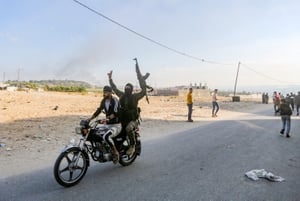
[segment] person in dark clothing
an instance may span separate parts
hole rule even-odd
[[[262,103],[265,104],[266,100],[265,101],[266,96],[265,98],[265,93],[262,93]]]
[[[269,96],[267,92],[265,95],[265,104],[268,104],[269,100]]]
[[[139,93],[133,93],[133,86],[130,82],[125,85],[124,92],[118,89],[112,79],[112,72],[111,70],[108,74],[109,81],[110,85],[117,96],[119,97],[120,105],[119,115],[122,126],[122,128],[125,128],[128,135],[130,145],[128,150],[127,150],[126,154],[131,155],[135,152],[135,136],[134,130],[138,125],[139,114],[138,101],[143,98],[146,94],[146,88],[142,85],[140,80],[140,85],[142,89]]]
[[[291,91],[290,95],[291,101],[290,105],[291,104],[292,111],[294,111],[294,107],[295,109],[294,105],[295,93],[294,95]]]
[[[286,137],[289,138],[290,136],[290,134],[291,120],[292,111],[289,105],[290,104],[287,104],[285,99],[281,99],[281,102],[279,106],[279,111],[281,116],[282,124],[282,128],[280,132],[280,134],[282,134],[283,135],[286,130]]]
[[[291,104],[291,100],[292,102],[290,95],[291,94],[286,94],[285,100],[286,104],[290,106]]]
[[[119,160],[119,155],[118,151],[115,146],[114,142],[112,138],[117,136],[121,131],[121,126],[118,115],[119,111],[119,102],[117,98],[113,96],[112,95],[112,88],[109,86],[104,86],[103,91],[103,98],[100,104],[100,105],[94,113],[88,120],[89,121],[90,121],[96,117],[104,110],[105,112],[106,118],[101,120],[101,124],[106,124],[109,129],[103,136],[103,139],[111,146],[113,153],[112,152],[113,158],[113,162],[116,164]]]
[[[298,96],[297,94],[294,99],[294,103],[296,106],[297,117],[298,116],[299,116],[300,101],[300,92],[298,92]]]

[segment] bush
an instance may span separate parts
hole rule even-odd
[[[45,91],[50,91],[65,92],[87,92],[86,88],[85,87],[77,86],[70,86],[72,87],[64,86],[52,86],[46,85],[44,88]]]

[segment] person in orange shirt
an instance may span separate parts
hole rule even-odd
[[[189,91],[187,95],[187,99],[188,115],[188,120],[186,121],[191,122],[193,122],[192,117],[191,119],[192,115],[193,105],[192,95],[193,89],[191,88],[189,88]]]

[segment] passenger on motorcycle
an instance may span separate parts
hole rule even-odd
[[[109,129],[103,136],[104,140],[110,145],[113,151],[112,156],[113,154],[113,162],[116,164],[119,160],[119,154],[117,149],[112,138],[116,137],[121,132],[121,128],[122,128],[120,123],[118,114],[119,112],[119,102],[117,98],[112,95],[112,88],[109,86],[104,86],[103,91],[103,98],[100,104],[100,105],[94,113],[88,120],[90,121],[96,117],[104,110],[105,112],[106,118],[101,120],[102,125],[103,124],[107,124],[107,125]]]
[[[130,145],[128,150],[127,150],[126,154],[131,155],[135,152],[135,136],[134,130],[138,125],[139,114],[138,101],[143,98],[146,94],[146,88],[142,86],[142,90],[138,93],[132,93],[133,91],[133,85],[129,83],[125,85],[124,92],[123,92],[118,89],[117,88],[112,79],[112,72],[111,70],[108,74],[110,85],[117,96],[119,97],[120,105],[119,115],[122,126],[122,128],[125,128],[128,136]]]

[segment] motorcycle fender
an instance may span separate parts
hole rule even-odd
[[[86,159],[87,165],[90,166],[89,156],[86,152],[86,151],[81,150],[80,147],[73,145],[68,145],[62,149],[61,153],[66,152],[66,153],[76,150],[74,151],[79,151],[83,153],[85,155]]]
[[[76,149],[75,148],[81,149],[77,146],[72,144],[68,144],[70,145],[67,145],[61,149],[61,153],[65,152],[69,152],[66,150],[71,150],[72,148]]]

